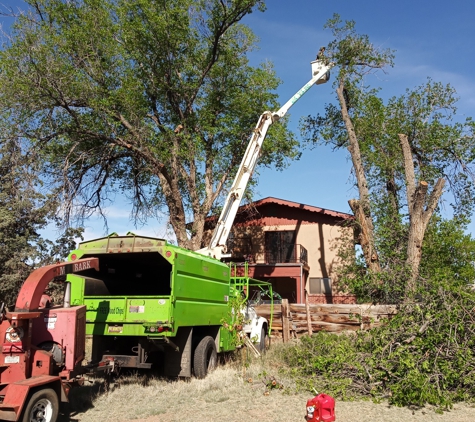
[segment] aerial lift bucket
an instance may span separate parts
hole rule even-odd
[[[316,75],[322,70],[325,65],[323,61],[324,60],[318,59],[311,62],[312,77]],[[329,81],[330,77],[330,70],[328,70],[315,84],[317,85],[325,83]]]

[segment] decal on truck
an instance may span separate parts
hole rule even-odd
[[[108,304],[104,304],[106,305],[99,305],[97,310],[98,312],[99,313],[105,315],[123,315],[124,313],[124,309],[119,307],[111,308],[108,307]]]
[[[129,306],[129,313],[144,313],[145,311],[145,306]]]

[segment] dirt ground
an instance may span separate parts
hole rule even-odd
[[[235,370],[227,368],[219,368],[203,380],[192,379],[188,381],[145,380],[139,377],[120,381],[105,392],[95,392],[88,402],[83,395],[81,410],[72,413],[70,421],[91,422],[101,421],[170,422],[186,421],[201,422],[245,422],[249,421],[270,422],[303,422],[307,400],[313,396],[309,394],[286,394],[279,390],[273,390],[267,395],[261,372],[257,369],[247,372],[244,376]],[[335,409],[337,422],[392,422],[396,421],[413,422],[445,421],[458,422],[475,421],[475,407],[464,404],[457,404],[452,409],[441,414],[436,413],[434,408],[415,409],[401,408],[367,401],[349,402],[337,401]]]
[[[176,422],[186,420],[190,420],[194,422],[212,422],[216,421],[237,422],[245,421],[274,422],[304,422],[306,398],[297,397],[284,397],[279,400],[273,400],[272,404],[258,398],[255,403],[247,409],[242,409],[235,413],[231,403],[212,406],[202,406],[199,410],[194,408],[178,413],[168,412],[143,419],[132,419],[136,422]],[[387,405],[368,402],[337,402],[335,410],[336,421],[341,422],[395,422],[399,421],[410,422],[448,421],[455,422],[466,422],[475,421],[475,408],[463,405],[455,406],[452,410],[443,414],[436,414],[433,409],[415,410],[393,407]],[[231,405],[227,415],[216,418],[218,414],[223,415],[222,407],[227,407]],[[127,421],[131,419],[123,419]]]

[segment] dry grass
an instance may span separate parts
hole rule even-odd
[[[102,383],[96,381],[89,387],[84,387],[72,392],[71,401],[73,411],[72,420],[89,421],[106,421],[176,422],[186,420],[197,422],[211,422],[218,421],[235,422],[248,421],[271,422],[302,422],[307,399],[311,398],[311,394],[289,392],[295,391],[291,380],[283,378],[278,374],[278,347],[261,360],[256,360],[245,366],[237,362],[228,363],[220,367],[203,380],[192,379],[188,381],[159,379],[136,373],[128,376],[122,376],[106,389]],[[441,415],[437,414],[431,409],[414,410],[367,402],[336,402],[336,418],[338,422],[376,421],[380,422],[407,421],[421,422],[450,420],[456,422],[475,420],[475,408],[459,404],[450,412]],[[268,390],[265,385],[273,376],[284,388]]]

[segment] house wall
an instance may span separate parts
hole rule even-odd
[[[264,228],[265,231],[277,231],[294,230],[297,232],[296,237],[296,243],[301,245],[307,249],[308,253],[309,277],[335,277],[334,270],[338,260],[337,254],[338,242],[341,239],[344,229],[340,227],[316,223],[318,224],[304,224],[299,226],[290,224],[288,225],[282,225]]]
[[[331,224],[323,222],[280,224],[275,222],[270,225],[239,225],[235,226],[234,233],[235,237],[248,237],[252,243],[254,253],[252,258],[254,263],[264,263],[265,235],[266,231],[296,231],[296,243],[306,248],[308,253],[308,277],[331,278],[333,294],[331,298],[324,295],[310,295],[308,300],[312,303],[355,303],[355,298],[337,294],[336,290],[334,286],[337,281],[336,268],[339,262],[338,253],[338,249],[341,244],[347,242],[352,239],[352,229],[341,226],[338,221]],[[306,278],[301,286],[296,286],[297,294],[299,298],[299,302],[303,301],[302,292],[305,287]]]
[[[296,243],[306,248],[308,252],[309,277],[335,277],[335,269],[338,264],[338,248],[343,244],[351,244],[353,239],[352,234],[352,228],[344,227],[341,221],[324,217],[321,221],[298,220],[286,218],[271,218],[267,217],[245,223],[237,223],[234,227],[233,233],[236,238],[245,237],[250,238],[254,255],[255,263],[264,262],[265,238],[265,232],[270,231],[296,231]]]
[[[304,291],[307,280],[314,277],[332,279],[332,295],[309,295],[309,303],[355,303],[355,297],[338,293],[335,286],[337,282],[336,269],[339,263],[338,250],[343,244],[353,248],[353,229],[344,225],[349,216],[340,213],[294,203],[281,204],[272,202],[261,204],[249,212],[238,214],[235,220],[232,231],[235,242],[233,246],[233,254],[239,255],[239,240],[245,239],[250,245],[252,252],[250,263],[255,264],[256,278],[277,280],[280,275],[269,273],[273,265],[265,265],[265,233],[269,231],[296,231],[295,243],[304,247],[308,253],[308,265],[300,262],[292,264],[276,264],[272,270],[282,270],[281,265],[289,265],[287,270],[295,273],[286,280],[295,286],[295,295],[299,303],[304,302]],[[262,264],[268,273],[263,278],[257,274]]]

